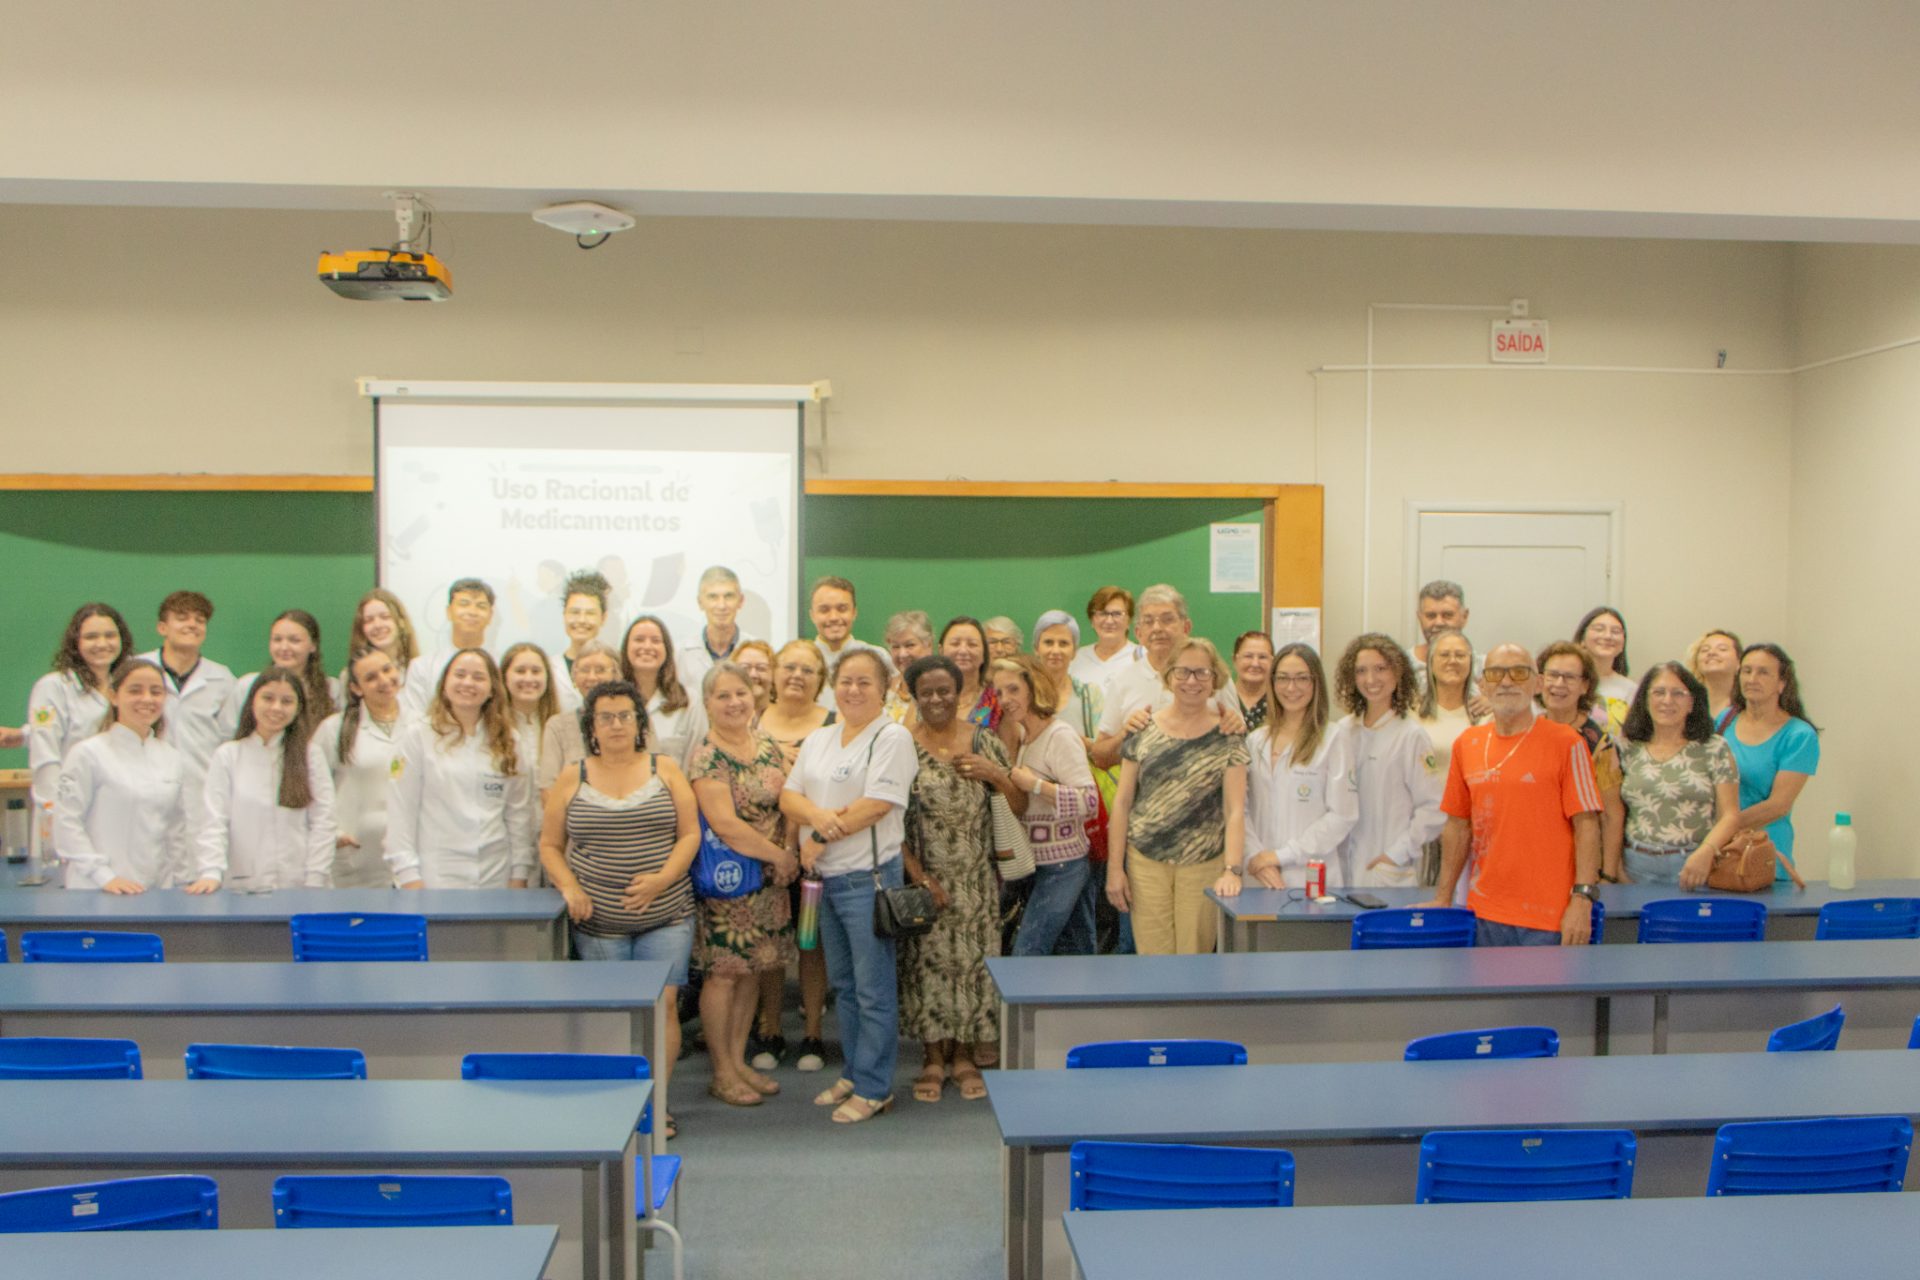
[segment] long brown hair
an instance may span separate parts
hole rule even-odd
[[[284,684],[294,692],[299,708],[282,736],[281,778],[278,799],[280,808],[304,809],[311,803],[311,784],[308,767],[308,749],[311,727],[306,711],[307,691],[302,681],[289,672],[271,667],[259,674],[243,703],[235,740],[242,741],[257,733],[259,727],[254,708],[255,700],[262,689],[277,684]]]
[[[396,642],[398,653],[394,655],[396,662],[403,670],[419,655],[417,642],[409,614],[397,596],[383,588],[376,587],[365,593],[356,606],[350,631],[349,644],[351,650],[377,647],[365,635],[362,623],[362,616],[366,604],[377,600],[386,605],[396,624]]]
[[[1397,672],[1396,685],[1391,698],[1391,710],[1396,715],[1405,716],[1415,708],[1418,697],[1418,689],[1413,673],[1411,660],[1395,640],[1382,633],[1365,633],[1355,638],[1348,646],[1339,662],[1335,679],[1336,695],[1341,705],[1354,716],[1364,718],[1367,711],[1367,700],[1357,689],[1355,671],[1359,654],[1369,648],[1380,653]]]
[[[1313,699],[1305,710],[1302,728],[1293,745],[1295,764],[1310,764],[1323,740],[1330,713],[1328,685],[1321,658],[1313,647],[1302,642],[1293,642],[1284,646],[1275,654],[1268,682],[1266,726],[1269,734],[1270,760],[1278,760],[1279,750],[1277,729],[1285,716],[1273,687],[1280,661],[1288,657],[1297,657],[1307,666],[1313,682]]]
[[[351,764],[364,707],[364,697],[357,688],[355,668],[360,660],[376,654],[392,658],[376,646],[367,645],[354,648],[345,672],[344,704],[340,712],[341,718],[336,754],[340,765]]]
[[[1436,719],[1439,713],[1437,685],[1433,672],[1434,648],[1444,639],[1457,638],[1467,646],[1467,674],[1464,690],[1463,708],[1471,725],[1480,722],[1471,709],[1473,698],[1473,669],[1475,654],[1470,640],[1458,628],[1446,627],[1438,630],[1427,639],[1427,667],[1425,680],[1420,682],[1420,696],[1416,709],[1416,717],[1426,722]]]
[[[657,675],[657,691],[662,699],[660,713],[671,713],[687,708],[690,704],[690,697],[678,677],[674,646],[669,628],[661,619],[653,615],[640,615],[630,623],[624,634],[619,653],[622,678],[636,687],[640,687],[630,656],[630,642],[633,629],[643,623],[650,623],[660,630],[665,657]]]
[[[301,718],[309,731],[335,710],[332,694],[322,656],[320,624],[311,613],[297,608],[284,611],[273,620],[275,624],[284,621],[290,621],[301,627],[309,636],[313,647],[297,677],[302,686]]]
[[[111,605],[101,602],[90,602],[79,607],[71,617],[50,665],[53,671],[71,675],[88,689],[100,689],[100,682],[79,651],[79,637],[85,623],[95,617],[104,617],[113,622],[117,630],[121,648],[114,662],[120,662],[132,657],[133,643],[129,627],[120,613]],[[109,679],[114,665],[109,664]]]
[[[457,743],[465,734],[445,699],[445,685],[450,667],[462,657],[472,653],[482,659],[489,678],[490,694],[480,710],[479,730],[486,736],[494,766],[501,773],[512,777],[520,772],[516,738],[509,712],[510,703],[498,665],[486,650],[477,647],[458,650],[440,674],[429,708],[428,721],[435,733],[444,739]]]
[[[545,689],[537,703],[534,715],[537,724],[542,726],[560,710],[553,665],[545,650],[537,644],[529,641],[522,641],[511,646],[502,654],[499,664],[504,684],[505,673],[521,653],[531,652],[538,656],[546,672],[547,680]],[[509,690],[509,708],[511,709],[511,690]]]
[[[1790,716],[1805,721],[1818,732],[1819,728],[1807,713],[1801,696],[1795,663],[1781,646],[1766,641],[1749,645],[1741,651],[1741,662],[1757,651],[1773,658],[1781,669],[1782,688],[1778,699],[1780,708]],[[1731,694],[1730,705],[1738,713],[1744,713],[1748,706],[1737,678]]]

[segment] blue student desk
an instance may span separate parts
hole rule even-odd
[[[204,964],[0,964],[0,1034],[123,1037],[140,1043],[147,1078],[181,1078],[185,1046],[200,1041],[353,1047],[364,1050],[372,1078],[458,1078],[460,1058],[471,1051],[547,1051],[643,1053],[652,1061],[670,1011],[660,1002],[668,966],[655,962],[549,964],[540,962],[284,963]]]
[[[1843,1047],[1904,1047],[1920,1005],[1920,940],[1333,952],[1243,953],[1197,956],[996,957],[987,962],[1003,1001],[1003,1057],[1011,1067],[1060,1066],[1069,1047],[1083,1042],[1148,1037],[1217,1037],[1245,1042],[1254,1061],[1360,1061],[1398,1058],[1411,1038],[1453,1030],[1527,1023],[1556,1027],[1564,1054],[1759,1049],[1772,1029],[1844,1001],[1848,1015]]]
[[[1914,1273],[1913,1241],[1920,1226],[1920,1204],[1885,1193],[1513,1204],[1200,1210],[1179,1213],[1111,1212],[1068,1214],[1065,1231],[1083,1280],[1165,1280],[1169,1276],[1204,1275],[1210,1280],[1270,1280],[1279,1275],[1352,1277],[1356,1280],[1486,1280],[1491,1273],[1534,1273],[1565,1280],[1616,1280],[1638,1260],[1662,1274],[1696,1280],[1748,1280],[1768,1276],[1818,1277],[1840,1273],[1863,1280],[1891,1280]]]
[[[0,1235],[0,1274],[16,1277],[132,1277],[138,1280],[220,1280],[245,1277],[255,1280],[540,1280],[558,1237],[554,1226],[514,1226],[478,1230],[462,1228],[89,1232]]]
[[[1346,950],[1349,945],[1351,919],[1363,910],[1343,900],[1321,905],[1305,899],[1300,890],[1275,890],[1251,886],[1229,899],[1208,891],[1221,913],[1218,948],[1223,952],[1320,950]],[[1700,896],[1760,901],[1769,908],[1768,941],[1812,940],[1820,910],[1827,902],[1887,897],[1920,897],[1920,879],[1860,881],[1853,890],[1833,891],[1824,881],[1810,881],[1803,892],[1782,881],[1770,892],[1752,894],[1690,893],[1675,886],[1601,884],[1598,894],[1606,912],[1605,943],[1634,943],[1642,904],[1664,898]],[[1334,891],[1371,893],[1393,907],[1413,906],[1433,898],[1432,888],[1378,888]]]
[[[6,1124],[0,1126],[0,1184],[9,1189],[167,1172],[203,1174],[219,1182],[223,1225],[271,1226],[271,1183],[278,1175],[305,1172],[380,1173],[429,1172],[498,1173],[512,1183],[516,1223],[559,1225],[556,1275],[623,1280],[635,1255],[634,1200],[627,1172],[636,1155],[636,1125],[651,1094],[651,1082],[367,1081],[19,1081],[0,1084]]]
[[[0,887],[0,923],[17,958],[20,932],[39,929],[86,929],[152,932],[162,936],[167,961],[291,961],[290,916],[310,912],[402,912],[427,916],[429,955],[436,960],[512,960],[565,959],[566,947],[564,900],[552,889],[507,890],[284,889],[256,896],[227,891],[193,897],[180,890],[150,890],[140,895],[120,896],[89,890],[69,890],[50,885],[34,888]]]
[[[1077,1140],[1225,1143],[1283,1147],[1296,1158],[1296,1202],[1306,1204],[1411,1204],[1421,1136],[1434,1130],[1549,1127],[1625,1128],[1639,1136],[1634,1196],[1702,1196],[1714,1133],[1724,1123],[1834,1115],[1899,1114],[1920,1119],[1920,1054],[1899,1050],[1849,1053],[1725,1054],[1448,1062],[1403,1062],[986,1073],[989,1094],[1005,1143],[1008,1280],[1065,1276],[1067,1255],[1058,1220],[1067,1202],[1067,1149]],[[1429,1213],[1448,1214],[1455,1206],[1426,1206]]]

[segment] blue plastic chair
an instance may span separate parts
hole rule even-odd
[[[1920,1049],[1920,1017],[1916,1017],[1914,1026],[1910,1032],[1909,1049]]]
[[[1644,904],[1639,919],[1638,941],[1642,943],[1674,943],[1760,941],[1764,939],[1768,913],[1765,905],[1759,902],[1730,898],[1689,897],[1657,900]]]
[[[0,928],[0,963],[6,963],[9,959],[7,945],[7,936],[4,930]]]
[[[1590,944],[1599,945],[1603,940],[1606,917],[1605,907],[1597,898],[1593,898],[1591,904]]]
[[[1421,1143],[1416,1203],[1523,1202],[1629,1198],[1631,1191],[1637,1140],[1629,1130],[1565,1130],[1444,1131],[1428,1134]]]
[[[1819,913],[1816,934],[1817,940],[1888,939],[1920,939],[1920,898],[1896,898],[1828,902]]]
[[[1415,1039],[1405,1047],[1404,1061],[1549,1058],[1558,1057],[1559,1042],[1556,1029],[1542,1026],[1515,1026],[1439,1034]]]
[[[1351,950],[1458,947],[1472,947],[1475,941],[1477,921],[1473,913],[1465,908],[1447,907],[1443,908],[1387,908],[1360,912],[1353,918],[1350,945]]]
[[[1832,1010],[1809,1019],[1786,1025],[1776,1030],[1770,1035],[1766,1047],[1767,1053],[1836,1050],[1845,1018],[1844,1008],[1837,1004]]]
[[[29,1189],[0,1195],[0,1233],[216,1229],[218,1225],[218,1190],[213,1179],[201,1176],[169,1175]]]
[[[444,1175],[301,1175],[276,1178],[272,1192],[276,1228],[404,1227],[513,1225],[512,1192],[507,1179],[490,1176]]]
[[[1246,1065],[1249,1059],[1244,1045],[1222,1040],[1186,1039],[1182,1040],[1132,1040],[1089,1043],[1069,1048],[1065,1064],[1067,1068],[1126,1068],[1231,1065]]]
[[[1757,1122],[1724,1125],[1718,1130],[1706,1193],[1710,1196],[1889,1191],[1902,1191],[1913,1137],[1912,1124],[1902,1115]]]
[[[428,957],[426,916],[403,913],[297,913],[290,918],[293,954],[295,961],[426,961]]]
[[[184,1053],[187,1080],[263,1080],[267,1079],[304,1080],[366,1080],[367,1071],[364,1053],[358,1049],[220,1044],[190,1044]]]
[[[1291,1207],[1294,1197],[1294,1158],[1285,1150],[1174,1144],[1123,1143],[1080,1141],[1070,1148],[1070,1210],[1094,1210]]]
[[[651,1079],[650,1065],[643,1055],[502,1052],[498,1053],[469,1053],[462,1059],[461,1074],[465,1080],[490,1079],[533,1080]],[[646,1184],[636,1176],[635,1197],[637,1216],[642,1230],[657,1229],[666,1234],[672,1246],[675,1280],[684,1280],[684,1242],[677,1228],[659,1213],[677,1193],[677,1183],[684,1164],[679,1155],[653,1155],[648,1145],[637,1158],[649,1161],[653,1191],[652,1204],[644,1203]],[[650,1101],[643,1110],[637,1132],[651,1136],[653,1107]]]
[[[79,963],[164,962],[163,940],[157,934],[143,933],[46,930],[23,932],[20,941],[23,962]]]
[[[99,1038],[29,1037],[0,1037],[0,1080],[115,1079],[135,1080],[143,1078],[140,1048],[132,1040]]]

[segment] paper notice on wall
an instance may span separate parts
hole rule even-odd
[[[1273,646],[1277,650],[1291,643],[1304,643],[1313,647],[1317,654],[1321,649],[1321,611],[1317,608],[1273,608],[1271,612],[1271,634]]]
[[[1215,594],[1260,593],[1260,549],[1262,526],[1258,524],[1232,523],[1216,523],[1211,525],[1211,592]]]

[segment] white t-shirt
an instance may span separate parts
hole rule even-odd
[[[1092,645],[1083,646],[1077,651],[1068,668],[1069,675],[1085,684],[1096,686],[1107,692],[1112,681],[1133,664],[1144,659],[1146,651],[1137,644],[1128,643],[1122,645],[1110,658],[1101,659]]]
[[[1464,704],[1460,707],[1452,710],[1436,706],[1434,719],[1420,721],[1437,756],[1440,773],[1444,777],[1448,767],[1454,742],[1473,723]]]
[[[333,885],[342,888],[391,888],[392,878],[386,859],[388,785],[400,734],[413,720],[402,707],[398,721],[384,727],[373,720],[363,707],[348,764],[341,764],[338,751],[343,715],[328,716],[315,731],[314,742],[331,773],[335,794],[335,820],[338,833],[358,840],[359,847],[338,847],[333,864]]]
[[[335,845],[334,793],[329,769],[316,743],[308,742],[307,760],[310,801],[304,809],[285,808],[278,801],[284,764],[283,733],[264,743],[256,733],[217,748],[209,765],[195,837],[191,871],[184,878],[221,880],[234,889],[268,891],[277,888],[330,888]]]
[[[874,834],[878,840],[878,861],[884,863],[899,856],[904,834],[904,813],[919,763],[910,731],[881,714],[847,743],[841,742],[846,726],[834,723],[813,731],[804,739],[785,786],[826,809],[837,810],[863,798],[880,800],[891,806],[870,834],[866,829],[829,843],[814,867],[822,878],[868,870],[874,862]],[[812,830],[802,827],[801,840],[809,839]]]
[[[647,702],[648,729],[647,742],[649,750],[671,757],[685,769],[688,765],[694,752],[705,738],[709,725],[703,704],[689,692],[689,702],[684,708],[671,712],[663,711],[664,695],[657,690]]]
[[[1105,692],[1105,702],[1095,738],[1124,734],[1127,720],[1140,708],[1160,709],[1172,703],[1174,694],[1163,682],[1161,673],[1143,656],[1112,679]],[[1230,681],[1216,693],[1213,700],[1215,705],[1238,713],[1237,697]]]
[[[1249,736],[1244,846],[1250,874],[1254,857],[1265,852],[1276,854],[1286,887],[1304,887],[1306,860],[1317,857],[1326,863],[1328,889],[1352,883],[1351,874],[1341,853],[1343,843],[1358,820],[1359,800],[1353,742],[1345,720],[1327,727],[1311,761],[1296,764],[1291,745],[1274,758],[1269,727],[1264,725]]]

